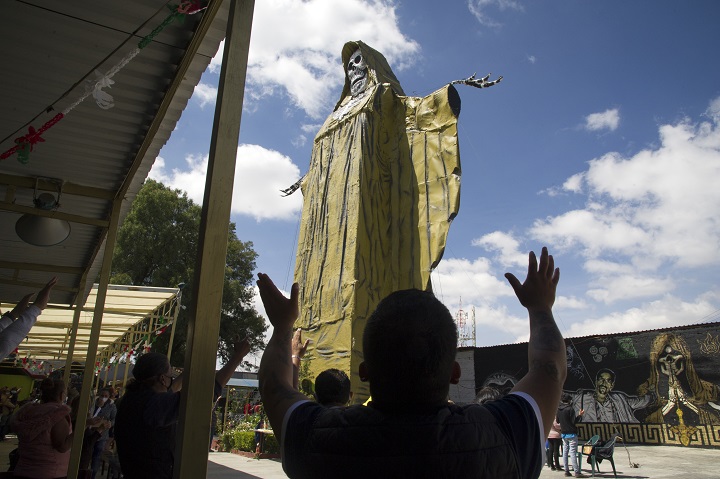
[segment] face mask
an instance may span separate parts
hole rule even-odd
[[[104,397],[100,397],[99,400],[101,404],[105,404],[107,402],[108,398]]]

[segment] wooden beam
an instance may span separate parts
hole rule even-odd
[[[210,414],[198,414],[198,411],[207,411],[213,400],[215,366],[222,308],[222,297],[233,186],[253,14],[254,0],[231,0],[223,60],[220,77],[209,156],[200,228],[198,259],[195,271],[193,313],[189,326],[186,347],[183,387],[175,453],[174,479],[192,479],[205,478],[207,474],[207,450],[209,446]]]
[[[0,268],[5,269],[36,271],[73,274],[82,274],[85,268],[79,267],[64,266],[45,264],[31,263],[7,261],[0,260]]]
[[[114,199],[117,192],[89,186],[81,185],[69,182],[63,182],[62,187],[62,195],[66,195],[81,196],[102,199],[110,201]],[[0,184],[4,184],[22,188],[33,189],[36,187],[36,178],[31,176],[18,176],[0,173]],[[37,190],[57,192],[58,188],[57,184],[42,178],[37,178]]]
[[[39,283],[33,282],[12,280],[8,279],[0,278],[0,284],[7,284],[9,285],[26,287],[30,289],[38,290],[43,288],[46,283]],[[69,287],[56,285],[52,290],[58,291],[73,292],[77,292],[78,288]]]
[[[44,210],[38,208],[19,205],[13,203],[2,201],[0,204],[0,210],[10,211],[22,214],[31,214],[31,215],[47,217],[75,223],[86,224],[103,228],[107,228],[109,223],[107,219],[102,219],[90,218],[78,215],[70,214],[55,210],[50,211]]]

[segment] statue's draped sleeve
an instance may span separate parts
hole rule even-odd
[[[417,198],[408,198],[417,202],[417,238],[419,243],[422,283],[425,289],[429,289],[431,271],[437,266],[444,252],[450,224],[459,211],[460,197],[460,163],[457,128],[457,121],[460,108],[460,100],[456,89],[450,84],[425,97],[406,97],[406,127],[410,158],[412,163],[417,184]]]

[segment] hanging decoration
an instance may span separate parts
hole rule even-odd
[[[114,98],[102,88],[109,88],[115,83],[111,78],[124,67],[164,29],[174,21],[183,19],[187,15],[193,15],[207,8],[201,0],[182,0],[179,5],[169,5],[170,13],[151,33],[141,39],[137,46],[126,55],[104,75],[94,68],[95,80],[87,80],[85,88],[85,93],[75,101],[36,130],[32,125],[28,126],[28,133],[13,140],[17,144],[0,155],[0,160],[4,160],[17,153],[19,163],[24,164],[29,163],[29,156],[36,144],[45,141],[41,135],[60,121],[71,111],[91,95],[100,109],[111,109],[114,105]],[[46,109],[47,113],[55,109],[51,106]]]

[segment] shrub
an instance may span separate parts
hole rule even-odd
[[[237,428],[229,431],[222,434],[220,439],[224,450],[229,451],[235,449],[248,452],[255,452],[256,447],[255,440],[255,435],[254,431],[245,431]],[[279,454],[280,449],[276,437],[273,435],[265,435],[265,440],[263,452]]]

